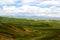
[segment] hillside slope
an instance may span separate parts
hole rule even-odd
[[[0,40],[60,40],[60,21],[52,20],[32,20],[24,19],[12,18],[0,17]]]

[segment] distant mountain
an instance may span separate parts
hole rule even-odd
[[[60,17],[54,17],[42,16],[36,16],[30,15],[27,13],[16,13],[15,15],[7,14],[9,15],[5,15],[3,16],[8,17],[19,18],[27,18],[40,20],[60,20]],[[0,14],[0,16],[1,16],[1,15]]]
[[[43,20],[60,20],[60,17],[51,17],[39,16],[4,16],[7,17],[13,18],[11,17],[16,18],[28,18],[32,19]]]

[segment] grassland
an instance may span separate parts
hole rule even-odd
[[[60,21],[58,20],[38,20],[26,19],[16,18],[12,18],[0,17],[0,40],[60,40]]]

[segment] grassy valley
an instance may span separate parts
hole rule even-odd
[[[0,17],[0,40],[60,40],[60,21],[58,20],[36,20],[28,19],[14,18]]]

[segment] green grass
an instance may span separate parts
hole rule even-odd
[[[60,40],[60,20],[33,20],[23,19],[19,18],[21,19],[17,18],[12,18],[0,17],[0,39],[1,40],[1,38],[7,37],[6,38],[7,40],[7,38],[11,40],[11,38],[15,40]],[[26,30],[27,30],[27,31],[26,32]]]

